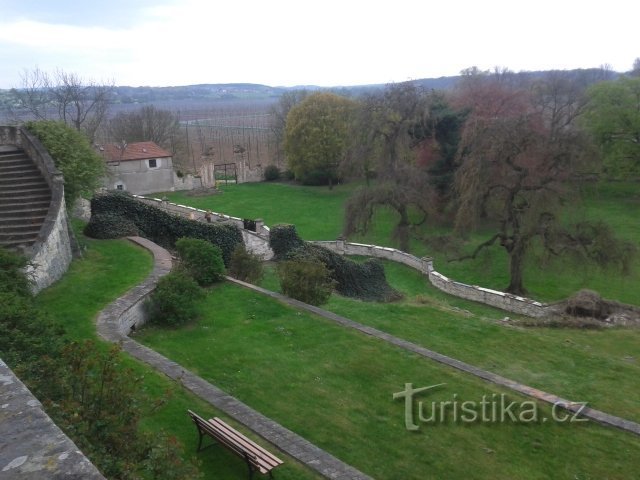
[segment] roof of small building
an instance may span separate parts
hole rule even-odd
[[[107,162],[126,161],[151,159],[158,158],[171,157],[172,154],[163,149],[153,142],[147,141],[128,144],[124,143],[124,149],[122,144],[107,144],[99,149]]]

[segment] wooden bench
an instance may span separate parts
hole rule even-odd
[[[256,471],[262,474],[269,474],[270,478],[273,478],[272,470],[284,462],[239,432],[217,417],[212,419],[206,420],[189,409],[188,412],[198,430],[199,435],[198,452],[201,451],[203,436],[209,436],[245,460],[249,469],[249,479],[252,479],[253,475]]]

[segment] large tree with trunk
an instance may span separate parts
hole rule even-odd
[[[533,247],[534,239],[551,254],[561,254],[570,250],[602,263],[623,263],[630,246],[615,239],[610,230],[599,224],[564,225],[559,219],[562,206],[577,195],[573,188],[583,172],[591,170],[592,152],[585,136],[574,124],[584,105],[583,95],[575,89],[575,83],[552,76],[539,81],[533,85],[521,83],[504,71],[497,75],[474,72],[460,84],[459,101],[471,109],[464,128],[458,158],[459,166],[455,179],[457,207],[455,221],[457,232],[464,234],[479,225],[492,228],[494,232],[463,258],[475,257],[484,249],[493,245],[500,245],[509,256],[510,282],[506,290],[516,294],[525,294],[524,277],[525,260]]]

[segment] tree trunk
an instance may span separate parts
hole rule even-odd
[[[523,283],[523,275],[526,246],[525,242],[521,240],[516,240],[513,247],[509,253],[510,257],[510,283],[506,290],[508,292],[517,295],[526,295],[526,290]]]
[[[395,235],[398,241],[400,250],[405,252],[409,252],[409,221],[407,209],[404,205],[397,209],[400,215],[400,219],[396,227]]]

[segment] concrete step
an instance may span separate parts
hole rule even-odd
[[[37,233],[25,233],[6,235],[0,232],[0,245],[6,248],[10,248],[20,246],[28,246],[33,244],[37,239]]]
[[[35,165],[32,160],[28,157],[24,156],[19,157],[18,155],[14,157],[4,158],[0,158],[0,166],[24,165],[30,164],[31,165]]]
[[[26,171],[27,172],[34,172],[40,175],[40,171],[35,164],[31,163],[32,164],[21,163],[23,164],[8,164],[6,165],[0,164],[0,175],[18,173]]]
[[[23,152],[14,152],[10,153],[0,153],[0,163],[11,161],[17,159],[21,159],[30,158]]]
[[[4,185],[23,182],[32,183],[37,180],[41,182],[45,179],[37,172],[26,172],[21,174],[3,175],[0,171],[0,185]]]

